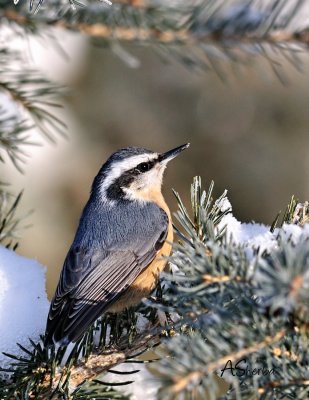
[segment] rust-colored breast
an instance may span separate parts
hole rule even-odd
[[[168,234],[165,242],[161,249],[157,253],[155,258],[143,272],[139,275],[128,289],[121,296],[118,301],[113,304],[108,310],[111,312],[119,312],[128,307],[138,304],[142,298],[147,297],[157,284],[160,272],[163,270],[167,262],[166,258],[170,255],[172,247],[173,237],[173,231],[170,212],[168,207],[161,193],[152,193],[152,197],[151,200],[161,207],[167,214],[169,219]],[[147,200],[150,197],[148,193]]]

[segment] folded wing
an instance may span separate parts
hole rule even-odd
[[[160,209],[162,216],[159,230],[153,230],[152,236],[139,246],[133,241],[130,247],[117,251],[114,243],[111,250],[99,247],[89,248],[72,247],[67,255],[56,292],[51,304],[46,329],[45,344],[58,343],[62,345],[77,341],[94,321],[117,300],[120,295],[133,283],[136,278],[152,261],[165,242],[168,226],[168,218],[165,212]]]

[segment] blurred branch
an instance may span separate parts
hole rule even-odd
[[[26,145],[34,144],[29,141],[26,131],[30,129],[29,125],[25,122],[22,122],[10,128],[7,127],[7,121],[0,120],[0,150],[3,149],[6,153],[18,171],[22,172],[21,164],[25,162],[26,155],[22,148],[25,144]],[[0,151],[0,161],[4,162],[5,160]]]
[[[309,45],[309,28],[295,23],[302,14],[306,1],[298,0],[287,3],[282,0],[273,0],[263,6],[257,1],[246,1],[243,5],[229,2],[206,0],[197,0],[189,2],[179,1],[170,4],[159,0],[137,1],[115,1],[110,8],[97,1],[88,1],[85,7],[72,8],[67,6],[67,2],[58,0],[51,3],[48,8],[42,7],[39,13],[34,17],[24,9],[18,10],[6,7],[0,13],[0,19],[20,26],[32,32],[38,31],[44,26],[53,26],[80,32],[113,48],[116,43],[133,43],[151,46],[164,55],[172,56],[184,65],[214,70],[224,80],[225,71],[221,71],[219,61],[242,62],[255,56],[261,56],[265,58],[282,81],[272,50],[280,54],[295,67],[299,69],[298,52]]]
[[[257,389],[260,396],[268,392],[269,391],[273,391],[273,390],[282,386],[282,382],[278,381],[274,382],[272,382],[268,383],[265,387]],[[309,387],[309,379],[304,378],[302,379],[297,379],[290,381],[289,382],[286,386],[295,386],[302,387],[300,386],[307,387],[305,386]]]
[[[212,10],[210,6],[213,2],[209,0],[185,5],[180,2],[174,6],[164,5],[160,2],[122,1],[114,1],[112,8],[105,8],[95,2],[88,2],[88,7],[75,10],[61,8],[64,2],[54,2],[48,10],[42,10],[42,14],[35,18],[24,11],[18,12],[13,8],[4,8],[1,13],[1,17],[9,22],[15,23],[25,28],[32,25],[44,23],[51,26],[56,26],[85,33],[90,36],[105,39],[143,43],[152,42],[171,44],[185,44],[196,45],[204,43],[231,44],[249,44],[297,42],[301,44],[309,45],[309,27],[289,29],[290,19],[280,20],[281,14],[276,12],[275,5],[268,10],[262,11],[255,7],[252,1],[241,8],[229,5],[224,7],[223,2],[217,10],[208,16],[205,12]],[[300,13],[306,1],[302,0],[296,3],[290,11],[294,18]],[[250,18],[252,12],[257,14],[254,26]],[[220,16],[219,12],[226,9],[226,13]],[[279,1],[283,5],[285,2]],[[50,16],[54,13],[54,18]]]
[[[29,138],[29,131],[35,126],[41,134],[50,141],[54,143],[56,134],[65,134],[65,124],[55,115],[49,110],[61,107],[55,100],[60,93],[60,88],[49,81],[38,72],[30,68],[16,69],[16,62],[23,62],[19,52],[14,52],[2,47],[0,50],[0,90],[1,97],[0,110],[0,147],[9,157],[18,170],[22,172],[22,165],[27,157],[22,147],[35,144]],[[3,152],[0,152],[0,161],[4,162]]]
[[[17,242],[16,241],[19,237],[20,227],[19,229],[20,220],[16,216],[16,212],[22,196],[22,191],[16,197],[4,189],[3,186],[0,186],[0,244],[9,247],[13,248],[15,250],[17,246]]]

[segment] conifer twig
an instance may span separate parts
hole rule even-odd
[[[87,381],[92,380],[103,373],[108,371],[113,367],[123,362],[130,357],[147,349],[158,343],[160,335],[156,329],[150,332],[144,332],[136,336],[130,347],[126,347],[121,350],[121,345],[116,348],[112,348],[108,350],[104,351],[98,349],[98,351],[93,351],[87,360],[82,359],[70,369],[70,390],[73,391],[84,382]],[[57,373],[56,373],[53,379],[53,386],[57,385],[57,384],[62,377],[62,371]],[[47,380],[47,385],[50,385]]]

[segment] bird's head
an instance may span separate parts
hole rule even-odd
[[[146,149],[134,147],[130,147],[119,150],[112,154],[100,170],[93,184],[92,193],[99,191],[101,199],[106,202],[113,202],[120,199],[129,200],[147,199],[148,193],[155,191],[160,191],[162,182],[163,174],[168,162],[177,156],[181,152],[190,146],[185,144],[164,153],[157,153]]]

